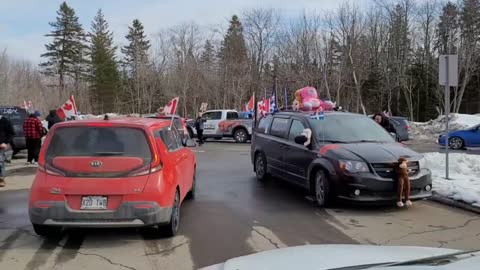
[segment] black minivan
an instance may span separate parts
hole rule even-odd
[[[334,111],[326,112],[322,116],[299,112],[282,112],[269,115],[260,120],[252,137],[251,152],[251,158],[257,179],[261,181],[266,180],[269,176],[274,176],[300,186],[310,191],[319,206],[323,206],[333,202],[338,198],[358,202],[397,202],[395,167],[399,158],[404,157],[408,159],[408,167],[411,184],[411,199],[422,199],[431,196],[432,182],[430,170],[424,167],[424,160],[422,155],[395,141],[391,135],[367,116],[357,114]],[[304,146],[305,138],[302,134],[308,127],[312,132],[310,145]]]
[[[28,116],[28,111],[24,108],[13,106],[2,106],[0,109],[0,115],[8,119],[11,123],[15,132],[12,146],[13,154],[15,154],[22,150],[26,149],[26,142],[23,131],[23,124],[25,120]]]

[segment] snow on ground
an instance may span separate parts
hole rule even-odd
[[[410,134],[412,139],[417,140],[429,141],[433,141],[437,139],[439,135],[444,133],[446,125],[446,118],[443,114],[436,119],[425,122],[411,122],[410,129]],[[480,124],[480,115],[458,114],[450,114],[449,119],[449,128],[451,131],[464,129]]]
[[[477,207],[480,207],[480,155],[472,155],[460,153],[453,153],[449,155],[449,176],[450,180],[445,179],[445,154],[441,153],[424,153],[425,161],[426,161],[425,166],[432,171],[433,190],[437,192],[440,195],[452,199],[462,201]]]

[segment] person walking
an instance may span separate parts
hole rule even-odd
[[[61,120],[58,116],[56,112],[56,110],[50,110],[49,114],[46,118],[45,120],[48,122],[48,128],[49,130],[57,123],[61,122]]]
[[[202,145],[204,142],[203,138],[204,124],[206,121],[207,120],[203,118],[202,114],[199,114],[199,115],[196,120],[195,124],[196,132],[197,130],[197,135],[199,143],[199,145]]]
[[[14,130],[12,125],[10,121],[5,117],[0,116],[0,188],[6,185],[5,179],[6,175],[5,163],[7,162],[7,156],[6,152],[10,150],[12,141],[14,136]]]
[[[39,154],[41,146],[41,139],[44,135],[43,127],[41,122],[39,118],[41,114],[37,111],[36,111],[28,117],[25,121],[23,125],[24,134],[26,139],[26,144],[28,153],[27,162],[29,164],[35,164],[38,162]]]

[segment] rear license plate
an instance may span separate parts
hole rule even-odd
[[[83,197],[82,198],[81,205],[80,209],[89,210],[100,210],[107,209],[107,197],[103,196],[85,196]]]

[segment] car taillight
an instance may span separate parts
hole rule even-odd
[[[44,173],[55,176],[65,176],[65,173],[60,170],[53,167],[47,164],[45,165],[40,164],[40,159],[39,161],[38,170]]]
[[[161,162],[155,166],[154,165],[152,161],[152,164],[147,166],[142,167],[129,173],[129,176],[142,176],[146,175],[159,171],[163,168],[163,164]]]
[[[405,125],[404,128],[405,130],[409,130],[409,126],[407,125]]]

